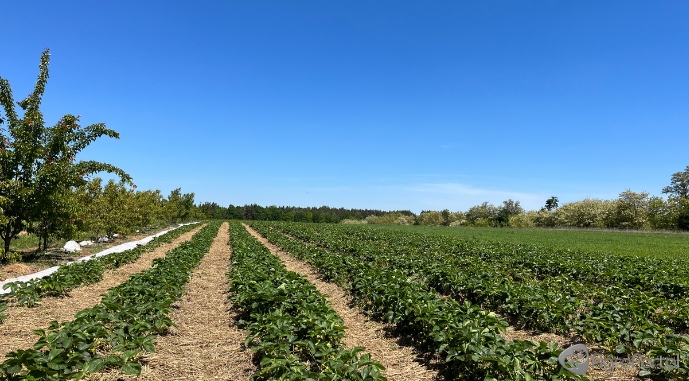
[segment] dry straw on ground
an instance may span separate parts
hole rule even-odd
[[[363,346],[373,359],[382,363],[387,369],[382,373],[391,381],[400,380],[404,381],[421,380],[432,380],[438,377],[437,372],[421,364],[421,358],[409,346],[400,346],[395,339],[389,337],[386,333],[389,327],[371,320],[356,308],[351,307],[351,301],[347,294],[337,285],[322,281],[316,270],[304,262],[296,259],[269,242],[254,230],[245,225],[248,231],[282,260],[288,270],[304,275],[321,293],[326,295],[333,308],[343,319],[346,327],[344,342],[347,347]]]
[[[119,372],[111,371],[96,375],[92,379],[114,380],[121,378],[128,380],[248,380],[256,370],[252,363],[253,352],[243,347],[246,333],[236,327],[233,311],[228,311],[230,307],[226,293],[228,286],[226,273],[228,269],[231,253],[229,245],[228,224],[224,222],[208,253],[194,272],[181,300],[174,304],[175,308],[171,315],[171,319],[178,327],[171,330],[167,335],[158,337],[154,342],[156,352],[144,355],[142,374],[137,377],[124,375]]]
[[[311,266],[295,259],[288,254],[269,242],[254,230],[245,225],[250,233],[257,238],[275,254],[279,256],[290,270],[306,275],[309,280],[316,285],[320,292],[338,297],[330,299],[336,311],[345,319],[346,324],[349,328],[352,320],[347,318],[349,314],[340,310],[341,307],[337,306],[336,301],[341,301],[348,298],[332,291],[333,286],[341,292],[340,288],[326,282],[325,286],[321,286],[324,282],[320,281],[317,273]],[[564,336],[551,333],[534,331],[510,326],[500,335],[508,341],[519,340],[532,340],[556,343],[559,349],[565,349],[574,344],[581,342],[581,339],[573,335]],[[638,381],[643,379],[636,376],[637,371],[617,369],[611,372],[596,370],[591,371],[586,375],[591,379],[622,381]],[[369,326],[379,335],[382,331],[380,324],[368,321]],[[374,359],[378,359],[387,367],[387,363],[381,360],[384,355],[384,350],[377,354],[370,350]],[[604,352],[602,347],[589,344],[589,349],[595,352]],[[355,345],[368,346],[359,341],[349,341],[347,345]],[[409,377],[392,377],[388,375],[389,380],[407,378]],[[361,317],[355,317],[354,322],[358,322]],[[356,332],[350,328],[346,332]],[[443,298],[447,296],[438,295]],[[397,345],[392,342],[392,346]]]
[[[18,349],[26,349],[32,347],[38,338],[32,330],[41,329],[46,329],[53,320],[61,322],[72,320],[75,313],[95,305],[100,302],[102,294],[125,281],[132,275],[146,270],[151,267],[153,260],[165,256],[166,252],[176,247],[181,243],[189,240],[202,227],[200,226],[182,235],[170,243],[162,245],[150,252],[145,253],[136,261],[113,270],[106,271],[103,275],[103,279],[99,282],[72,290],[68,296],[55,298],[45,298],[41,300],[41,305],[31,308],[12,306],[6,311],[7,319],[4,323],[0,324],[0,359],[4,358],[5,354]]]

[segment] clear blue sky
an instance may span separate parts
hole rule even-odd
[[[9,80],[17,99],[31,92],[42,48],[51,48],[50,78],[42,109],[50,126],[66,113],[82,114],[82,124],[101,122],[121,133],[121,140],[98,140],[80,158],[105,161],[129,171],[139,188],[195,192],[197,202],[214,201],[224,206],[245,204],[349,207],[387,209],[438,209],[464,210],[485,200],[497,204],[510,197],[535,210],[554,194],[565,202],[587,197],[614,198],[627,188],[659,195],[672,174],[689,166],[689,2],[683,1],[480,1],[467,2],[339,1],[155,1],[5,1],[0,8],[0,76]]]

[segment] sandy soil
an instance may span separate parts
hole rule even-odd
[[[94,375],[93,379],[114,380],[120,379],[131,380],[205,380],[213,379],[226,380],[248,380],[256,370],[252,363],[253,352],[243,347],[246,333],[236,327],[234,314],[230,311],[230,305],[226,293],[228,286],[226,274],[230,263],[231,250],[228,244],[229,240],[228,224],[224,222],[209,252],[194,272],[181,300],[175,303],[171,318],[178,327],[172,328],[169,334],[156,338],[154,342],[156,351],[143,357],[142,373],[139,377],[125,375],[117,371],[104,372],[100,375]]]

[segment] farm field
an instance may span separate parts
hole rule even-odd
[[[319,226],[299,224],[253,222],[252,226],[264,234],[273,242],[314,265],[323,276],[347,288],[359,303],[381,319],[397,325],[401,330],[414,333],[417,346],[445,357],[447,365],[461,376],[473,378],[548,379],[571,376],[554,361],[562,350],[575,343],[583,343],[601,353],[616,357],[646,356],[650,358],[678,358],[678,368],[644,369],[639,375],[653,375],[661,379],[686,379],[689,352],[688,323],[687,273],[675,271],[689,267],[686,260],[676,259],[639,258],[631,261],[629,257],[571,251],[555,248],[520,245],[413,232],[412,228],[404,230],[361,226]],[[638,371],[593,369],[589,374],[591,378],[614,379],[632,379]],[[475,325],[474,330],[466,330],[465,324]]]
[[[141,253],[124,254],[120,260],[134,261],[135,267],[115,276],[106,271],[103,281],[74,282],[74,275],[52,278],[50,287],[14,294],[0,331],[19,338],[2,351],[8,355],[0,367],[0,380],[62,380],[80,378],[103,380],[209,379],[248,380],[304,379],[325,380],[620,380],[682,380],[689,379],[689,274],[674,270],[689,267],[685,259],[636,258],[634,262],[620,260],[631,257],[612,254],[589,253],[429,233],[422,229],[382,229],[378,227],[306,223],[217,221],[192,228],[160,248],[152,259]],[[677,367],[614,370],[592,365],[586,374],[578,375],[560,366],[563,350],[575,344],[584,344],[593,352],[615,357],[677,358]],[[59,314],[51,324],[47,310]],[[51,290],[65,290],[55,299]],[[23,294],[25,306],[16,305]]]
[[[397,225],[369,225],[370,227],[395,231],[419,233],[451,237],[484,239],[508,243],[541,245],[581,251],[603,252],[616,254],[644,256],[663,258],[689,258],[689,234],[678,232],[634,232],[574,229],[570,230],[558,229],[544,229],[476,227],[401,226]]]

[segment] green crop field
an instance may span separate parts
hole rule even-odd
[[[660,258],[689,258],[689,234],[685,233],[649,232],[634,232],[599,230],[530,229],[497,228],[485,227],[452,227],[418,226],[376,225],[366,225],[382,229],[461,238],[476,238],[507,243],[528,244],[580,251],[609,253],[626,255],[649,256]]]
[[[689,374],[689,297],[689,276],[682,269],[689,268],[689,261],[677,247],[687,240],[687,235],[603,232],[400,227],[255,222],[251,224],[274,243],[318,269],[324,277],[345,287],[357,303],[385,322],[395,324],[398,330],[411,334],[421,349],[440,355],[454,369],[478,379],[569,379],[571,375],[558,366],[558,358],[564,348],[549,340],[506,338],[502,336],[507,326],[558,335],[560,343],[582,343],[598,348],[609,356],[626,357],[639,354],[652,358],[658,357],[683,359],[676,367],[641,369],[639,376],[652,375],[659,379],[686,379]],[[634,242],[633,238],[648,251],[641,257],[632,257]],[[571,247],[566,242],[576,242],[579,236],[586,246]],[[580,247],[597,247],[598,251],[583,251]],[[613,373],[604,376],[618,379],[624,375]],[[654,241],[673,242],[662,247]],[[612,254],[614,245],[623,247]],[[674,254],[666,253],[674,246]]]

